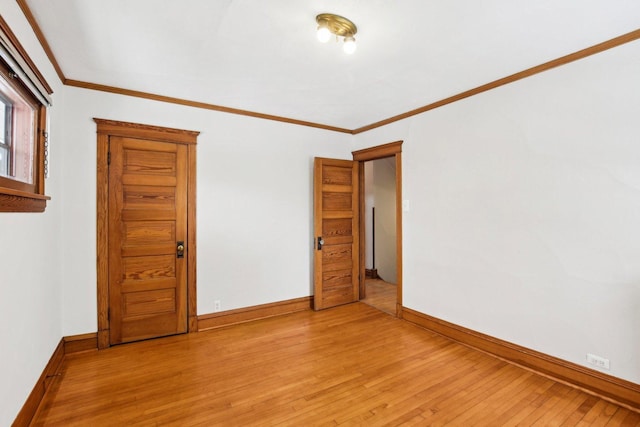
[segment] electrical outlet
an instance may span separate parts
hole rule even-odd
[[[214,303],[214,312],[218,312],[221,311],[221,301],[219,300],[215,300]]]
[[[593,354],[588,353],[586,356],[587,362],[590,364],[600,368],[609,370],[610,368],[610,363],[609,359],[604,358]]]

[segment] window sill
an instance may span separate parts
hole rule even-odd
[[[51,199],[49,196],[43,195],[5,188],[0,188],[0,212],[44,212],[46,207],[46,202]]]

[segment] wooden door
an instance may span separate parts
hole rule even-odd
[[[314,245],[314,308],[318,310],[356,301],[359,299],[359,209],[358,186],[358,163],[353,161],[320,158],[316,158],[314,164],[314,230],[315,234]]]
[[[189,246],[187,239],[187,145],[117,136],[109,136],[109,243],[109,315],[110,345],[155,337],[187,332],[187,274],[186,263]]]

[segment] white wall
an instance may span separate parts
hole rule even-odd
[[[60,100],[60,83],[16,2],[12,0],[0,0],[2,15],[54,90],[54,107],[50,109],[51,124],[51,178],[45,181],[45,191],[52,199],[48,202],[45,213],[0,213],[0,242],[2,249],[0,260],[0,372],[0,425],[11,425],[43,370],[62,336],[61,325],[60,288],[60,256],[58,243],[61,232],[59,228],[62,205],[60,183],[61,170],[57,163],[61,130],[58,119],[61,111],[58,104]]]
[[[355,137],[354,150],[403,139],[403,198],[410,200],[410,212],[404,212],[404,306],[506,340],[583,365],[588,351],[612,360],[610,374],[640,383],[640,119],[640,42],[637,41],[500,88]]]
[[[215,300],[220,300],[222,311],[312,295],[312,187],[313,157],[350,158],[349,135],[275,122],[156,102],[65,86],[65,107],[64,167],[68,172],[63,181],[65,208],[63,223],[63,335],[72,335],[96,331],[96,188],[96,128],[93,117],[200,131],[197,148],[197,284],[198,314],[213,313]]]

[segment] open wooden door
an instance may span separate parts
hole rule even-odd
[[[359,204],[358,181],[358,162],[353,161],[321,158],[315,158],[314,167],[314,293],[314,308],[318,310],[358,301],[359,297]]]

